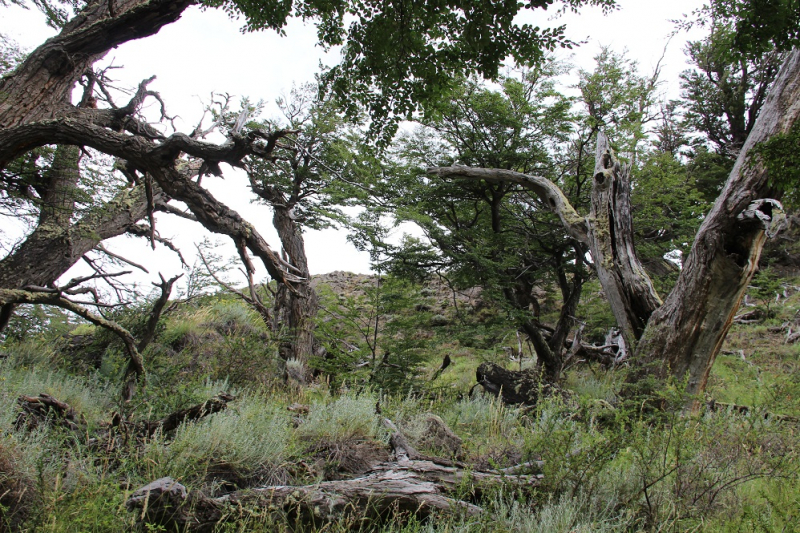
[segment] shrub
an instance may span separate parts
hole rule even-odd
[[[358,439],[373,439],[379,437],[379,424],[375,409],[377,398],[374,394],[362,394],[358,396],[351,394],[346,394],[329,403],[312,405],[306,420],[297,428],[297,435],[304,440],[318,440],[323,439],[331,443],[343,442]]]
[[[257,396],[243,396],[227,410],[195,422],[182,425],[170,440],[159,434],[147,446],[144,460],[152,463],[152,471],[147,477],[151,479],[168,476],[196,483],[218,476],[239,485],[254,482],[285,482],[284,464],[290,452],[291,436],[287,414],[274,405],[267,405]]]

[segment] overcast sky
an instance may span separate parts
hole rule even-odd
[[[315,29],[294,20],[287,26],[285,38],[271,32],[241,34],[241,21],[231,21],[219,10],[201,10],[195,7],[188,10],[179,21],[162,29],[157,35],[122,45],[107,56],[103,63],[125,67],[113,73],[120,85],[134,86],[141,80],[157,75],[150,88],[159,92],[166,102],[168,114],[179,116],[175,123],[180,132],[193,129],[213,91],[272,102],[297,84],[312,81],[320,63],[333,64],[338,59],[335,52],[327,55],[316,45]],[[577,49],[560,51],[556,54],[582,68],[591,69],[592,59],[601,46],[610,46],[615,52],[627,49],[629,57],[638,61],[642,74],[651,72],[661,57],[674,26],[671,21],[689,14],[703,3],[699,0],[618,0],[620,9],[605,17],[599,9],[582,9],[579,14],[567,14],[553,21],[553,11],[536,11],[525,15],[522,20],[544,27],[566,24],[568,37],[575,41],[587,41]],[[311,271],[316,274],[338,270],[369,272],[368,256],[356,251],[346,240],[346,232],[329,230],[324,232],[306,232],[306,241]],[[215,195],[252,222],[276,249],[280,246],[271,225],[271,213],[264,206],[251,204],[244,176],[226,171],[225,179],[207,178],[202,181]],[[38,11],[3,7],[0,32],[31,50],[53,34]],[[107,247],[136,258],[137,262],[155,266],[150,275],[139,280],[156,279],[159,270],[167,276],[180,272],[180,265],[170,252],[162,250],[153,253],[142,239],[118,238]],[[662,62],[661,91],[671,98],[679,96],[678,75],[686,66],[684,51],[687,35],[683,33],[672,38]],[[203,238],[203,232],[194,225],[162,214],[158,220],[158,227],[163,236],[173,238],[188,257],[193,255],[195,242]],[[227,247],[225,255],[234,255],[233,247]],[[275,114],[274,107],[266,111],[267,116]]]

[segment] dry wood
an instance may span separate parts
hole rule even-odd
[[[494,363],[483,362],[476,371],[476,379],[478,384],[482,386],[484,390],[502,399],[504,403],[512,405],[516,404],[535,405],[542,387],[542,382],[538,373],[532,370],[522,371],[510,371]]]
[[[532,488],[542,476],[517,473],[532,470],[526,464],[501,472],[487,472],[471,471],[462,464],[438,460],[415,459],[420,456],[408,443],[405,437],[390,420],[385,419],[384,424],[394,431],[390,440],[397,460],[376,465],[364,476],[349,480],[329,481],[303,486],[272,486],[240,491],[218,498],[209,498],[197,492],[187,494],[185,487],[170,478],[163,478],[135,491],[126,503],[127,508],[152,523],[194,532],[211,532],[221,522],[251,513],[261,516],[267,511],[281,514],[290,520],[317,527],[336,520],[348,520],[354,528],[362,527],[371,521],[412,515],[423,518],[435,512],[455,512],[475,516],[482,512],[481,508],[472,503],[453,497],[453,493],[463,493],[468,486],[476,497],[489,487],[517,484]]]
[[[52,423],[77,431],[79,427],[79,421],[74,410],[70,405],[55,398],[45,393],[41,393],[36,397],[22,395],[16,400],[21,408],[13,426],[17,430],[23,429],[33,430],[45,424]]]
[[[222,392],[206,401],[188,408],[176,411],[159,420],[141,422],[136,425],[138,433],[142,433],[150,437],[158,431],[164,433],[175,430],[184,422],[197,420],[206,416],[225,410],[227,407],[228,402],[234,401],[236,397],[225,392]]]

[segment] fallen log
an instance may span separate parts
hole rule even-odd
[[[54,424],[76,432],[86,425],[85,421],[82,416],[78,416],[74,408],[65,402],[59,400],[44,392],[35,397],[23,395],[18,398],[17,402],[21,409],[15,420],[14,427],[17,431],[21,429],[33,430],[44,424]],[[111,423],[106,426],[113,428],[122,428],[126,433],[142,436],[151,437],[158,431],[165,433],[177,429],[182,422],[189,421],[194,421],[227,408],[228,402],[235,400],[235,396],[222,392],[208,400],[194,406],[176,411],[160,419],[149,421],[128,421],[117,413],[113,413]]]
[[[363,476],[347,480],[327,481],[312,485],[296,486],[279,485],[238,491],[218,498],[210,498],[198,491],[188,493],[183,485],[170,478],[162,478],[135,491],[126,502],[126,508],[150,524],[199,533],[214,531],[220,523],[240,519],[249,515],[258,516],[274,513],[288,522],[317,527],[343,519],[355,529],[363,527],[366,522],[414,516],[421,519],[437,512],[455,512],[475,516],[483,512],[479,506],[454,496],[471,493],[476,499],[488,488],[511,484],[534,487],[543,476],[517,473],[528,468],[521,467],[511,473],[471,471],[464,465],[450,461],[414,459],[420,455],[408,444],[407,440],[391,421],[385,419],[384,424],[396,431],[390,440],[396,456],[396,461],[380,463]]]
[[[14,423],[14,430],[26,429],[30,431],[36,429],[42,425],[53,424],[75,431],[79,429],[79,421],[75,411],[70,405],[55,398],[46,393],[42,393],[37,397],[22,395],[16,400],[21,409]]]
[[[220,393],[206,401],[191,407],[176,411],[159,420],[139,422],[137,425],[138,432],[149,437],[153,436],[158,431],[165,433],[177,429],[183,422],[197,420],[206,416],[225,410],[228,403],[236,399],[234,396],[225,392]]]
[[[789,415],[778,414],[767,411],[760,411],[750,406],[730,403],[718,402],[712,399],[706,402],[706,409],[712,412],[722,412],[726,411],[740,414],[746,416],[759,416],[767,420],[773,420],[779,422],[800,423],[800,417]]]
[[[542,383],[539,374],[533,370],[510,371],[494,363],[483,362],[476,371],[477,384],[482,386],[484,390],[502,399],[505,404],[512,404],[535,405],[538,399],[539,391]]]

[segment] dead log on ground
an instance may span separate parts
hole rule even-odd
[[[137,424],[138,433],[144,434],[149,437],[153,436],[158,431],[165,433],[177,429],[183,422],[197,420],[206,416],[225,410],[228,403],[236,399],[236,397],[226,392],[220,392],[220,393],[206,401],[191,407],[173,412],[165,417],[158,420],[141,422]]]
[[[534,487],[542,476],[512,473],[471,471],[462,465],[448,461],[414,459],[420,455],[409,445],[401,432],[395,431],[390,440],[397,460],[378,464],[364,476],[347,480],[328,481],[306,486],[273,486],[239,491],[217,498],[209,498],[199,492],[187,493],[185,487],[170,478],[163,478],[135,491],[126,503],[128,509],[150,523],[192,532],[211,532],[221,523],[249,516],[264,516],[264,512],[272,512],[291,523],[301,523],[315,527],[345,519],[355,529],[365,526],[365,522],[413,515],[418,518],[424,518],[435,512],[457,512],[476,517],[483,510],[473,503],[454,497],[455,493],[463,494],[464,487],[471,486],[473,495],[477,497],[488,488],[511,484]],[[386,419],[385,424],[396,431],[396,426]]]
[[[14,429],[19,430],[24,428],[30,431],[36,429],[42,425],[53,424],[75,431],[79,430],[79,421],[75,411],[70,405],[44,393],[36,397],[22,395],[16,400],[22,409],[14,422]]]
[[[520,404],[525,405],[536,405],[540,391],[543,386],[539,373],[533,370],[511,371],[493,363],[485,362],[478,367],[476,374],[477,385],[481,385],[484,390],[496,396],[500,396],[503,402],[510,405]]]
[[[38,397],[22,395],[16,400],[22,409],[18,414],[14,424],[16,430],[24,429],[33,430],[44,424],[54,424],[77,432],[87,425],[82,415],[78,416],[74,408],[65,402],[59,400],[45,393],[41,393]],[[228,402],[235,400],[235,396],[222,392],[208,400],[194,406],[176,411],[158,420],[133,422],[126,420],[117,413],[112,414],[111,428],[122,428],[126,434],[151,437],[158,431],[165,433],[177,429],[183,422],[197,420],[209,415],[226,409]]]
[[[744,405],[729,403],[718,402],[712,399],[706,402],[706,409],[712,412],[722,412],[727,411],[746,416],[754,415],[759,416],[767,420],[772,420],[780,422],[800,423],[800,417],[795,416],[778,414],[767,411],[763,411],[757,410],[752,407]]]

